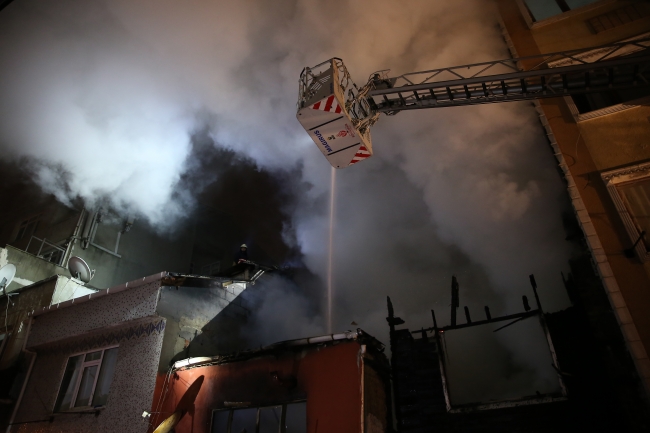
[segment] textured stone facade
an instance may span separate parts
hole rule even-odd
[[[161,282],[156,281],[65,308],[36,316],[32,326],[27,348],[36,353],[36,359],[19,409],[16,415],[13,432],[146,432],[148,425],[141,417],[142,412],[151,409],[157,370],[167,321],[155,313]],[[111,346],[118,346],[117,364],[111,384],[107,404],[98,410],[89,409],[85,412],[70,412],[52,413],[69,356]]]
[[[75,336],[95,330],[133,320],[155,315],[160,282],[156,281],[142,286],[128,289],[121,292],[105,296],[56,311],[52,311],[35,317],[28,343],[29,348]]]

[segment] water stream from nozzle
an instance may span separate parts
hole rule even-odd
[[[328,270],[327,268],[327,332],[332,335],[332,316],[333,294],[333,245],[334,227],[335,205],[336,168],[332,167],[331,172],[330,199],[330,214],[329,237]]]

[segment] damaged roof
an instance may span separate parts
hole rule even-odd
[[[173,365],[172,369],[175,370],[212,365],[217,365],[234,362],[242,361],[282,351],[288,351],[298,349],[302,349],[309,346],[331,346],[342,342],[353,341],[366,345],[379,352],[383,352],[386,348],[381,342],[361,329],[353,331],[347,331],[343,333],[333,334],[297,339],[281,341],[258,349],[244,351],[223,355],[218,355],[210,357],[201,357],[189,358],[178,361]]]

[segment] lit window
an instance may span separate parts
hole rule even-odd
[[[56,412],[64,411],[76,408],[93,407],[98,407],[106,404],[111,383],[115,370],[118,347],[114,347],[93,351],[69,357],[54,410]]]
[[[602,174],[609,193],[624,224],[629,237],[630,247],[628,251],[636,255],[643,261],[650,260],[650,162],[608,172]]]
[[[213,411],[212,426],[211,433],[239,433],[243,432],[254,433],[306,433],[307,429],[306,408],[306,402],[299,402],[289,404],[266,407],[261,407],[228,409]],[[284,426],[282,426],[284,420]]]
[[[524,0],[525,5],[533,20],[537,22],[572,10],[598,2],[599,0]]]

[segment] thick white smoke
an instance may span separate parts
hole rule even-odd
[[[327,209],[325,197],[329,186],[329,166],[294,118],[300,69],[340,56],[359,84],[374,70],[392,68],[394,74],[507,57],[493,4],[484,0],[434,1],[273,1],[113,1],[103,2],[24,0],[10,5],[0,16],[0,89],[0,157],[10,160],[27,159],[39,185],[65,202],[80,197],[89,203],[108,199],[113,207],[134,213],[167,230],[191,210],[185,200],[172,199],[185,168],[191,167],[189,134],[206,126],[200,113],[210,113],[210,129],[216,143],[253,159],[261,169],[275,171],[302,167],[302,180],[314,187],[301,193],[288,228],[313,272],[323,276],[326,268]],[[376,157],[339,172],[337,197],[335,329],[347,329],[352,319],[386,343],[385,296],[390,295],[409,326],[430,326],[429,307],[438,309],[441,323],[448,322],[449,280],[452,273],[460,275],[462,300],[476,312],[487,302],[498,313],[518,311],[521,294],[529,294],[527,274],[537,274],[543,302],[551,310],[566,306],[559,275],[569,257],[561,229],[562,186],[529,103],[398,114],[381,120],[372,132]],[[301,302],[293,299],[290,306],[266,302],[260,317],[268,317],[277,308],[283,319],[303,318]],[[534,351],[518,350],[512,340],[502,339],[519,364],[537,369]],[[281,338],[304,336],[299,327],[291,327],[297,335],[277,335]],[[319,328],[310,321],[304,332]]]

